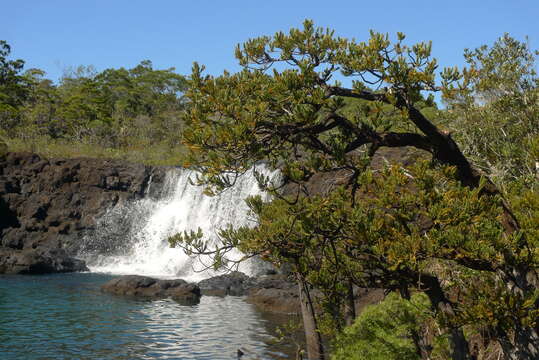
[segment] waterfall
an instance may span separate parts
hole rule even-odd
[[[148,197],[110,209],[98,222],[96,231],[86,239],[82,255],[91,271],[119,274],[135,274],[159,277],[178,277],[194,280],[212,276],[212,272],[199,273],[211,260],[207,257],[202,257],[196,260],[187,256],[181,249],[169,247],[167,240],[169,236],[188,230],[202,229],[205,238],[211,242],[215,237],[219,228],[231,223],[236,227],[253,225],[253,218],[249,219],[248,209],[244,201],[247,196],[262,195],[267,201],[267,194],[262,193],[254,176],[253,171],[249,171],[237,179],[235,185],[216,196],[211,197],[203,194],[203,188],[189,184],[189,178],[196,175],[193,171],[182,169],[170,169],[166,175],[160,197],[156,200]],[[256,170],[273,179],[278,179],[278,171],[272,172],[263,166],[258,166]],[[249,264],[245,264],[239,270],[250,273]],[[239,259],[240,254],[236,252],[230,255]]]

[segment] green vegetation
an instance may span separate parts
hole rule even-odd
[[[380,304],[367,306],[351,326],[345,329],[337,338],[335,352],[331,359],[336,360],[413,360],[422,358],[418,353],[413,339],[419,340],[419,335],[429,330],[435,333],[435,329],[425,329],[426,325],[432,317],[428,299],[424,294],[415,294],[410,300],[406,300],[392,292]],[[438,336],[435,342],[435,349],[432,350],[431,359],[446,359],[448,347],[446,337]]]
[[[473,51],[466,50],[465,58],[469,66],[463,74],[462,88],[454,90],[446,99],[448,111],[444,112],[448,126],[452,131],[465,152],[475,165],[489,175],[492,180],[502,187],[516,181],[524,181],[529,187],[537,183],[538,168],[536,164],[539,158],[539,79],[536,72],[535,57],[526,44],[519,42],[506,34],[489,47],[483,46]]]
[[[3,128],[12,127],[18,116],[19,109],[28,95],[28,89],[29,85],[26,78],[20,74],[24,65],[24,61],[20,60],[10,60],[7,58],[11,50],[10,46],[4,41],[0,41],[0,122]]]
[[[147,60],[132,69],[108,69],[99,73],[86,66],[68,72],[56,86],[40,70],[23,71],[23,60],[7,60],[11,50],[5,42],[0,42],[0,133],[11,150],[31,150],[50,156],[89,156],[122,158],[156,164],[181,162],[200,171],[198,182],[211,194],[230,187],[236,178],[261,161],[280,169],[288,184],[297,185],[283,195],[280,186],[256,171],[260,185],[274,197],[270,203],[256,197],[246,200],[257,221],[255,228],[223,228],[216,248],[205,243],[200,232],[178,234],[169,241],[193,254],[213,254],[216,268],[230,265],[225,253],[237,247],[248,257],[258,256],[278,266],[287,263],[298,282],[309,359],[325,359],[324,336],[331,340],[334,358],[459,359],[486,359],[488,349],[497,348],[505,359],[539,359],[539,81],[535,68],[535,55],[526,44],[505,35],[492,45],[465,51],[466,69],[446,68],[438,75],[437,61],[431,57],[431,43],[408,44],[400,32],[394,41],[375,31],[363,43],[334,36],[333,30],[317,28],[308,20],[301,29],[253,39],[236,48],[236,57],[244,70],[215,77],[204,74],[204,67],[196,63],[188,80],[170,70],[155,70]],[[384,148],[413,148],[416,160],[413,165],[393,164],[381,169],[370,164]],[[354,292],[358,287],[382,288],[391,293],[384,302],[356,315]],[[319,173],[338,174],[344,180],[327,193],[311,192],[305,184]],[[446,107],[440,110],[435,103],[433,94],[441,91]],[[323,294],[313,298],[313,287]]]
[[[45,78],[42,70],[32,69],[22,72],[24,62],[20,60],[7,60],[11,48],[3,41],[0,62],[2,79],[0,89],[0,136],[4,137],[11,150],[15,151],[22,150],[37,152],[49,157],[78,156],[117,158],[154,164],[178,164],[184,151],[180,143],[182,123],[180,119],[186,106],[182,94],[186,86],[186,80],[172,69],[160,70],[153,69],[151,61],[144,61],[132,69],[107,69],[98,73],[91,67],[79,67],[65,73],[57,86]]]
[[[471,334],[481,333],[500,346],[506,359],[536,359],[539,355],[538,227],[537,162],[537,78],[533,70],[534,56],[526,45],[506,36],[491,46],[467,52],[468,69],[445,68],[437,81],[437,61],[430,56],[431,43],[407,45],[401,32],[393,43],[386,35],[373,32],[365,43],[333,36],[334,31],[317,28],[308,20],[302,29],[249,40],[236,48],[236,57],[244,70],[215,77],[203,74],[204,67],[195,63],[186,96],[191,104],[185,119],[184,140],[190,151],[189,164],[200,171],[199,183],[209,185],[209,193],[225,189],[261,159],[280,169],[288,183],[298,183],[297,192],[282,195],[278,186],[258,172],[259,184],[275,197],[267,204],[257,197],[247,201],[258,222],[256,228],[225,228],[220,231],[221,244],[214,249],[203,241],[200,232],[181,233],[170,239],[172,245],[183,247],[193,253],[214,254],[216,267],[227,265],[226,252],[239,247],[248,257],[259,255],[277,265],[289,264],[298,281],[309,360],[326,358],[321,336],[336,336],[355,318],[352,293],[355,287],[381,287],[409,299],[411,293],[424,293],[429,299],[434,325],[448,341],[451,359],[472,359],[476,351],[470,346]],[[427,162],[418,161],[414,166],[391,166],[384,170],[370,168],[371,159],[383,148],[412,147],[431,159]],[[347,174],[343,183],[328,194],[311,193],[302,185],[315,174],[338,172]],[[426,359],[435,357],[433,338],[417,334],[401,344],[404,352],[412,340],[416,356]],[[430,94],[442,90],[448,110],[437,110]],[[318,308],[310,292],[313,286],[323,294]],[[352,86],[345,87],[333,77],[340,72]]]

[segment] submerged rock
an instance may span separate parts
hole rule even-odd
[[[11,274],[37,274],[89,271],[84,261],[68,256],[64,249],[59,249],[40,248],[34,249],[22,249],[22,250],[7,248],[0,248],[0,273]]]
[[[128,275],[113,279],[101,286],[102,291],[111,294],[146,298],[151,299],[170,298],[183,305],[195,305],[199,303],[201,295],[200,289],[196,284],[188,283],[182,279],[166,280],[161,280],[143,276],[135,275]]]

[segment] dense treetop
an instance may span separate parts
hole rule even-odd
[[[492,46],[465,52],[469,68],[450,68],[439,71],[429,43],[408,45],[402,33],[392,42],[387,35],[372,32],[366,42],[335,37],[333,30],[317,28],[308,20],[301,28],[249,40],[236,48],[236,56],[243,70],[218,76],[204,75],[204,67],[195,63],[186,95],[190,105],[185,120],[184,141],[190,149],[190,165],[200,170],[199,183],[209,185],[212,191],[222,191],[261,159],[280,169],[287,182],[298,183],[297,194],[282,195],[277,185],[258,173],[260,185],[276,197],[268,204],[256,198],[247,201],[259,221],[254,228],[224,228],[220,233],[221,246],[209,247],[200,233],[177,234],[170,242],[194,252],[215,254],[216,266],[227,265],[226,252],[238,246],[248,257],[259,254],[276,264],[291,263],[302,290],[307,283],[323,291],[325,315],[316,317],[305,302],[304,326],[318,334],[325,323],[338,330],[343,322],[341,308],[352,286],[382,287],[400,292],[405,297],[416,290],[428,294],[437,324],[449,334],[452,359],[470,359],[470,350],[464,329],[488,329],[502,347],[506,357],[532,359],[539,354],[537,270],[539,262],[537,247],[537,215],[536,169],[537,115],[537,79],[532,65],[534,58],[527,46],[506,35]],[[430,163],[404,169],[399,166],[383,171],[368,168],[372,158],[383,147],[412,147],[431,155]],[[303,183],[319,172],[346,172],[348,181],[327,195],[308,193]],[[312,338],[308,346],[310,360],[323,357],[320,340]],[[436,110],[429,93],[441,91],[448,110]],[[494,170],[508,159],[514,161],[500,174]],[[335,79],[337,74],[348,79],[349,87]],[[518,142],[518,151],[507,145],[511,138]],[[418,354],[429,355],[418,341]],[[466,295],[457,301],[453,299],[455,292]],[[507,188],[525,190],[517,196]]]
[[[153,158],[146,155],[133,158],[132,153],[139,154],[144,150],[149,154],[171,159],[170,154],[160,154],[161,151],[181,153],[180,144],[182,122],[180,116],[186,106],[183,96],[186,86],[186,78],[174,72],[173,68],[161,70],[154,69],[150,60],[143,61],[132,69],[107,69],[98,73],[92,66],[82,66],[72,69],[68,69],[57,85],[46,78],[44,72],[38,69],[23,70],[24,61],[20,60],[8,60],[10,49],[6,43],[2,43],[1,62],[2,80],[0,87],[0,136],[5,137],[12,147],[33,150],[44,150],[46,154],[51,151],[53,155],[68,156],[72,150],[81,147],[82,153],[73,151],[77,154],[94,156],[98,155],[113,156],[117,152],[135,160]],[[56,155],[55,146],[65,150]],[[109,149],[101,154],[98,149]]]

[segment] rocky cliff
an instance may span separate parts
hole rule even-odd
[[[149,182],[158,183],[164,179],[164,169],[112,160],[82,158],[47,160],[35,154],[25,153],[8,153],[0,158],[0,273],[32,273],[78,271],[86,268],[83,262],[72,257],[76,252],[84,235],[94,230],[97,219],[108,209],[123,202],[139,198],[147,194]],[[160,189],[158,185],[151,189]]]
[[[167,168],[161,167],[152,167],[115,160],[82,158],[74,159],[45,159],[35,154],[25,153],[7,153],[0,156],[0,273],[36,273],[86,270],[84,262],[73,258],[81,249],[84,237],[95,239],[92,243],[84,244],[86,250],[116,251],[113,246],[122,247],[117,235],[110,239],[104,234],[91,235],[96,229],[97,221],[107,210],[123,203],[147,196],[159,198]],[[306,194],[324,194],[340,184],[347,182],[350,174],[341,172],[316,174],[306,183],[302,185]],[[378,152],[371,165],[376,169],[387,163],[398,163],[406,165],[417,158],[417,152],[409,149],[386,149]],[[139,221],[135,216],[127,217],[121,214],[113,219],[118,233],[130,228],[132,221]],[[283,191],[294,195],[300,189],[294,184],[288,184]]]

